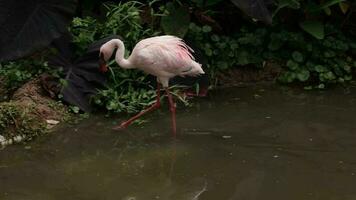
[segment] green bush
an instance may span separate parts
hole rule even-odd
[[[0,77],[3,77],[3,83],[9,92],[13,91],[31,79],[35,78],[39,75],[49,70],[49,68],[47,64],[43,59],[33,58],[28,58],[30,59],[26,59],[0,64]]]
[[[264,61],[277,61],[284,66],[284,71],[278,79],[282,83],[302,82],[308,88],[324,88],[327,84],[344,83],[352,80],[352,75],[355,70],[356,64],[356,59],[349,56],[351,51],[356,49],[356,40],[344,34],[331,25],[326,25],[326,32],[329,33],[324,39],[316,39],[301,31],[289,31],[287,27],[279,26],[268,28],[241,28],[239,32],[230,36],[225,36],[213,34],[209,26],[198,26],[195,24],[191,24],[187,37],[195,43],[202,51],[208,59],[208,67],[210,74],[214,75],[217,72],[240,66],[245,66],[251,64],[261,67]]]

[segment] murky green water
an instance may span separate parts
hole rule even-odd
[[[177,141],[173,141],[170,134],[170,115],[165,109],[149,115],[150,122],[140,126],[132,126],[125,131],[117,132],[110,130],[114,121],[100,116],[92,117],[76,126],[64,127],[54,134],[37,140],[24,146],[12,146],[0,152],[0,200],[135,200],[157,199],[170,200],[289,200],[356,200],[356,89],[347,90],[340,89],[321,92],[310,92],[278,88],[274,86],[255,86],[243,88],[237,88],[216,92],[210,98],[199,100],[192,108],[179,108],[177,119],[179,135]]]

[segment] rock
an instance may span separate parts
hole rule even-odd
[[[46,120],[47,124],[47,128],[50,129],[51,129],[56,125],[59,123],[60,123],[60,121],[54,120]]]
[[[0,135],[0,143],[4,142],[6,140],[4,136]]]
[[[48,119],[50,120],[46,120],[47,124],[53,125],[57,125],[60,121],[54,120]]]
[[[16,136],[13,138],[16,143],[18,143],[22,141],[23,139],[24,138],[20,135],[19,135],[17,136]]]

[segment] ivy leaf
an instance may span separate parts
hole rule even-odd
[[[320,89],[324,89],[325,88],[325,84],[322,83],[318,85],[317,88]]]
[[[287,71],[288,72],[283,73],[278,79],[280,81],[286,83],[290,83],[294,81],[296,77],[295,73]]]
[[[294,60],[295,61],[300,63],[304,61],[304,59],[303,54],[297,51],[294,51],[292,54],[292,56]]]
[[[295,70],[296,70],[299,66],[300,65],[292,60],[288,60],[287,63],[288,64],[286,64],[289,69],[294,71]]]
[[[305,21],[300,23],[300,27],[305,31],[313,36],[318,39],[323,39],[325,35],[324,30],[324,24],[318,21]]]
[[[320,65],[316,65],[315,67],[315,71],[320,73],[321,72],[325,72],[327,70],[324,66]]]
[[[297,75],[298,80],[302,82],[304,82],[308,80],[310,76],[310,74],[308,70],[304,70],[300,71]]]

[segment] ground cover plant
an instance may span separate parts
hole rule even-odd
[[[355,2],[338,0],[320,1],[289,0],[267,1],[262,0],[248,1],[241,0],[223,1],[219,0],[203,1],[194,0],[188,1],[155,1],[115,1],[111,2],[97,1],[79,1],[78,10],[68,27],[74,58],[78,58],[86,53],[88,47],[96,41],[109,36],[118,35],[123,39],[127,48],[126,56],[140,39],[161,34],[173,34],[182,37],[197,50],[202,53],[201,59],[206,61],[205,70],[209,76],[212,84],[218,83],[217,74],[245,66],[262,70],[267,62],[277,62],[282,68],[282,72],[276,81],[280,83],[298,83],[306,89],[323,89],[331,85],[340,84],[344,85],[353,80],[355,69],[355,26],[350,19],[354,16]],[[92,89],[90,97],[81,99],[99,108],[103,108],[111,112],[136,112],[149,105],[153,102],[156,94],[153,92],[155,81],[150,77],[137,70],[122,70],[113,61],[104,86]],[[25,81],[47,70],[46,60],[33,60],[25,65],[31,66],[30,70],[24,68],[23,61],[9,62],[2,62],[0,70],[0,77],[7,77],[6,88],[16,88]],[[62,89],[68,85],[68,76],[59,78]],[[88,107],[79,102],[68,101],[84,110]],[[69,94],[63,92],[57,95],[62,98]],[[68,6],[73,5],[68,2]]]

